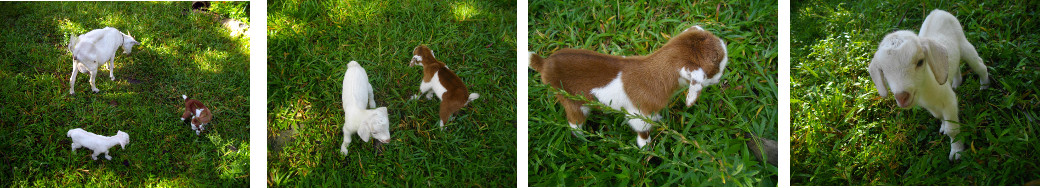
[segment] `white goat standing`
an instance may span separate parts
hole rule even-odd
[[[110,76],[111,80],[115,80],[113,72],[114,70],[114,59],[115,53],[118,48],[122,47],[124,54],[130,54],[134,45],[140,45],[132,36],[122,33],[115,28],[105,27],[105,28],[93,30],[85,34],[78,36],[72,35],[69,40],[68,48],[73,57],[72,70],[70,81],[70,86],[69,93],[74,95],[74,89],[77,72],[82,73],[90,72],[90,77],[89,81],[93,92],[95,93],[99,92],[95,84],[95,80],[98,64],[106,64],[110,72]]]
[[[374,109],[366,109],[376,107],[373,90],[365,70],[355,61],[351,61],[349,64],[344,76],[343,85],[342,99],[345,116],[344,118],[345,122],[342,128],[344,133],[344,138],[341,147],[341,152],[344,156],[348,154],[348,147],[351,142],[351,138],[353,134],[357,133],[362,140],[367,142],[372,138],[378,139],[373,144],[389,143],[390,139],[389,125],[387,107],[381,107]]]
[[[93,150],[93,154],[91,156],[93,160],[97,160],[97,156],[103,153],[106,159],[111,160],[111,156],[109,150],[116,145],[120,145],[123,150],[129,142],[129,137],[127,133],[121,131],[117,131],[117,134],[113,136],[103,136],[88,132],[79,127],[75,129],[72,129],[67,132],[67,137],[71,138],[72,142],[71,147],[73,153],[77,149],[83,147]]]
[[[914,105],[927,109],[933,116],[942,120],[940,132],[946,134],[951,140],[951,150],[948,158],[952,160],[961,158],[959,152],[965,149],[961,141],[954,142],[956,135],[960,132],[959,125],[957,99],[953,90],[961,83],[962,79],[959,73],[960,61],[964,59],[974,72],[980,76],[982,89],[987,88],[989,83],[987,68],[971,43],[968,42],[956,17],[949,13],[941,10],[933,10],[925,20],[918,36],[911,31],[902,30],[887,34],[881,43],[870,64],[868,70],[881,97],[887,97],[888,89],[892,91],[900,108],[907,108]]]

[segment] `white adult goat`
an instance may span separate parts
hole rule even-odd
[[[78,73],[90,73],[90,77],[89,81],[93,92],[95,93],[99,92],[95,84],[95,80],[98,64],[106,64],[110,72],[110,78],[114,81],[114,61],[115,53],[118,48],[122,47],[124,54],[130,54],[134,45],[140,45],[132,36],[122,33],[115,28],[105,27],[105,28],[93,30],[78,37],[74,35],[70,37],[68,47],[73,57],[72,70],[70,81],[70,86],[69,93],[74,95],[75,80]]]

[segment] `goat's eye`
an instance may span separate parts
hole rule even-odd
[[[919,60],[916,65],[917,67],[921,67],[923,64],[923,60]]]

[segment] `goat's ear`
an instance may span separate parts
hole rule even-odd
[[[357,132],[357,133],[362,140],[366,142],[368,142],[372,134],[372,130],[371,130],[370,126],[367,125],[367,120],[361,125],[360,126],[362,127],[358,127]],[[350,135],[343,135],[346,137],[352,136]]]
[[[887,97],[888,91],[886,87],[886,80],[883,72],[881,68],[876,61],[877,57],[872,61],[868,67],[868,71],[875,85],[878,92],[881,97]]]
[[[939,85],[942,85],[946,83],[948,79],[948,65],[949,61],[947,52],[945,48],[941,45],[933,40],[929,39],[922,39],[922,45],[923,49],[926,56],[926,60],[935,78]]]

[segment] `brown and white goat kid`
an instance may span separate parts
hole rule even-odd
[[[185,110],[181,118],[182,121],[188,118],[190,118],[191,127],[196,133],[198,136],[204,130],[204,126],[210,123],[212,116],[211,110],[204,105],[199,101],[194,99],[189,99],[186,95],[182,95],[185,101]]]
[[[563,49],[544,59],[532,52],[530,67],[539,72],[544,83],[573,95],[582,96],[589,99],[596,99],[600,102],[615,109],[624,110],[628,113],[649,118],[655,121],[660,119],[659,112],[668,105],[671,94],[687,84],[689,89],[686,99],[687,108],[692,106],[704,87],[719,83],[728,60],[725,42],[711,33],[698,26],[693,26],[671,39],[662,47],[655,52],[647,56],[620,57],[579,49]],[[575,129],[573,133],[577,136],[581,134],[580,130],[589,113],[589,109],[583,101],[573,100],[558,94],[557,99],[564,108],[570,126]],[[629,126],[638,133],[637,144],[641,148],[651,141],[649,133],[651,125],[638,118],[628,119]]]
[[[427,99],[431,99],[434,94],[441,100],[439,115],[440,119],[439,125],[443,129],[445,124],[449,122],[452,115],[470,102],[480,97],[478,93],[469,93],[465,85],[460,78],[443,63],[437,60],[432,51],[427,46],[419,45],[413,51],[413,57],[408,66],[414,66],[418,65],[423,67],[423,78],[420,87],[420,93],[412,96],[411,99],[418,99],[421,95],[425,95]]]

